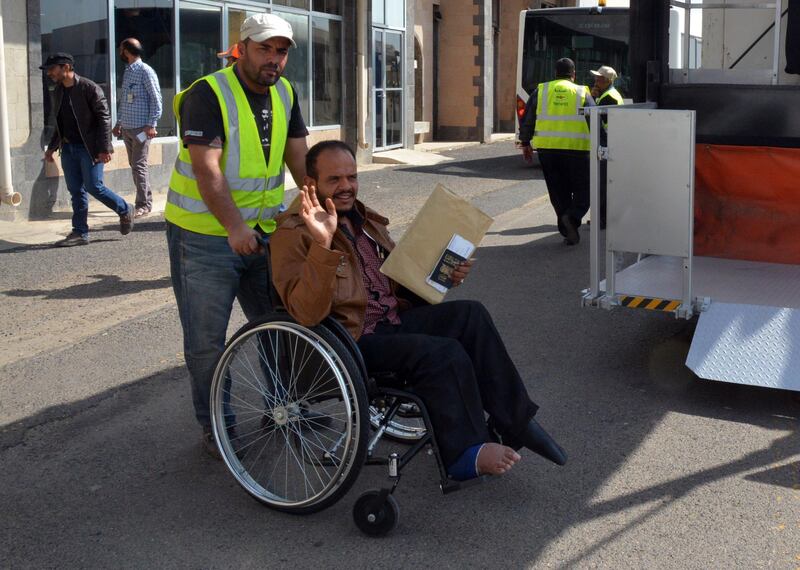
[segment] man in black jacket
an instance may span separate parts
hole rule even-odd
[[[120,219],[120,233],[125,235],[131,232],[134,211],[132,206],[103,184],[103,165],[110,161],[113,151],[111,139],[111,124],[109,108],[102,90],[93,82],[74,73],[74,59],[70,54],[59,52],[49,57],[40,69],[45,69],[48,76],[55,84],[53,109],[56,117],[56,128],[45,153],[45,160],[53,163],[55,150],[60,150],[62,168],[66,184],[71,196],[73,215],[71,232],[65,239],[55,242],[57,246],[88,245],[88,193],[116,212]]]

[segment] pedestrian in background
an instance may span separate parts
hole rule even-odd
[[[570,58],[563,58],[556,61],[555,67],[556,77],[553,81],[539,84],[529,98],[520,126],[520,138],[524,160],[532,162],[531,140],[537,150],[551,202],[557,217],[557,226],[567,245],[574,245],[580,242],[579,227],[590,206],[589,195],[589,153],[591,142],[586,118],[578,114],[579,107],[594,106],[594,102],[586,87],[575,84],[575,64]]]
[[[624,103],[622,96],[613,84],[617,77],[616,71],[611,66],[602,66],[596,70],[590,70],[590,72],[595,78],[594,84],[591,92],[597,106],[604,106],[623,105]],[[600,161],[600,173],[601,183],[599,187],[600,217],[600,228],[605,230],[607,215],[607,186],[605,182],[607,174],[607,165],[606,161]],[[603,128],[600,134],[600,146],[606,146],[607,142],[607,120],[602,121]]]
[[[240,58],[234,65],[201,78],[176,96],[174,102],[182,143],[170,182],[165,211],[171,275],[184,336],[184,353],[190,376],[196,418],[203,430],[202,445],[206,452],[220,460],[211,424],[209,401],[214,368],[223,350],[233,302],[236,298],[250,321],[272,310],[266,253],[260,245],[276,228],[275,216],[283,209],[285,165],[300,186],[305,178],[306,130],[295,89],[282,75],[288,60],[290,47],[296,47],[290,23],[276,15],[261,13],[247,18],[241,26]]]
[[[620,105],[624,104],[622,96],[617,89],[613,85],[618,76],[615,70],[609,66],[602,66],[596,70],[590,70],[590,72],[595,78],[591,93],[597,106]]]
[[[119,47],[120,57],[126,66],[122,81],[122,91],[118,106],[117,123],[113,130],[114,136],[123,138],[136,189],[135,216],[140,217],[149,214],[152,210],[152,193],[149,179],[148,160],[150,141],[157,135],[156,126],[162,114],[162,98],[158,78],[154,70],[141,60],[142,48],[141,43],[135,38],[129,38],[122,41]]]
[[[73,213],[71,233],[64,239],[56,242],[57,246],[75,246],[88,244],[88,193],[119,215],[121,235],[131,233],[135,208],[103,184],[103,165],[110,161],[113,153],[110,112],[105,96],[99,86],[74,72],[74,59],[69,53],[59,52],[50,56],[40,68],[46,70],[47,77],[56,84],[53,94],[53,109],[56,119],[56,128],[44,154],[45,161],[54,162],[54,152],[60,151],[62,168],[66,184],[70,193]]]

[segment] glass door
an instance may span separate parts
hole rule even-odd
[[[185,89],[192,84],[195,80],[219,69],[223,64],[217,55],[222,45],[222,5],[206,4],[180,1],[180,77],[181,89]]]
[[[403,74],[403,32],[374,29],[373,34],[374,76],[375,81],[374,90],[374,117],[373,126],[375,145],[376,150],[402,147],[403,139],[403,93],[404,89]]]

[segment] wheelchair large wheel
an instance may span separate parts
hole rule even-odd
[[[352,486],[365,460],[369,425],[368,402],[363,378],[349,351],[332,332],[322,326],[308,328],[299,325],[287,315],[272,315],[248,324],[235,334],[218,361],[211,388],[211,411],[214,433],[225,464],[242,487],[255,498],[274,509],[300,514],[315,512],[332,505]]]

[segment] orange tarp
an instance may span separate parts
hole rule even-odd
[[[792,148],[727,146],[699,144],[696,148],[694,255],[793,264],[800,264],[800,149]]]

